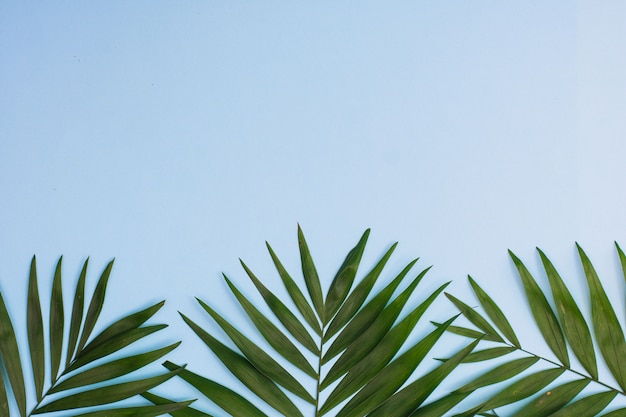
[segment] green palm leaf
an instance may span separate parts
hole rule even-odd
[[[317,417],[334,412],[336,416],[355,417],[374,412],[386,417],[406,416],[428,406],[430,415],[443,415],[466,395],[447,395],[426,405],[426,401],[440,383],[471,352],[477,341],[443,364],[419,378],[413,374],[445,332],[454,318],[404,348],[414,329],[420,325],[423,315],[448,284],[419,296],[425,299],[415,307],[407,308],[429,267],[404,283],[416,261],[412,262],[378,291],[373,289],[396,245],[389,249],[362,280],[356,279],[369,233],[367,229],[347,256],[332,280],[325,295],[322,290],[322,283],[302,230],[298,227],[299,250],[305,291],[293,280],[269,245],[272,260],[289,295],[292,306],[275,296],[242,261],[242,266],[274,316],[267,316],[225,276],[226,282],[241,307],[260,334],[273,349],[267,352],[241,333],[206,303],[198,300],[208,316],[220,326],[232,347],[221,341],[206,328],[182,314],[183,319],[225,366],[255,396],[254,400],[189,370],[182,370],[179,376],[229,414],[236,417],[265,416],[254,403],[263,403],[282,415],[293,417],[312,413]],[[310,411],[300,410],[285,392],[298,396],[310,404]],[[148,396],[156,404],[164,404],[169,400]],[[297,376],[289,374],[292,365],[296,367]],[[176,364],[166,363],[168,370],[176,369]]]
[[[511,354],[523,354],[522,358],[511,360],[499,365],[465,385],[457,392],[466,393],[495,383],[508,384],[481,404],[461,414],[471,416],[504,406],[530,397],[530,401],[514,416],[596,416],[618,397],[626,397],[624,386],[626,376],[624,330],[618,319],[593,266],[584,251],[577,245],[589,292],[588,301],[591,305],[591,318],[585,318],[570,291],[552,263],[542,251],[537,249],[551,291],[543,291],[522,261],[510,252],[511,257],[522,281],[526,298],[531,308],[532,316],[542,335],[545,342],[555,355],[558,361],[533,353],[531,348],[522,349],[506,317],[504,313],[478,284],[470,278],[470,284],[486,314],[470,308],[459,300],[450,298],[474,327],[455,327],[447,330],[469,337],[491,336],[490,348],[468,355],[467,361],[481,362],[497,358],[501,360]],[[611,382],[599,380],[597,358],[602,357],[620,387],[613,387]],[[573,352],[583,369],[579,370],[569,364],[568,347]],[[616,243],[619,258],[626,277],[626,260],[622,251]],[[530,374],[525,371],[529,365],[547,368]],[[597,394],[589,392],[591,386],[600,387],[605,391]],[[489,325],[488,319],[495,325],[497,336],[504,340],[498,341]],[[576,380],[560,381],[560,375],[576,376]],[[542,395],[537,393],[549,385]],[[550,298],[555,308],[548,303]]]
[[[82,412],[76,411],[71,415],[92,416],[154,416],[185,408],[189,402],[177,402],[163,406],[148,405],[118,408],[107,406],[143,393],[149,389],[161,384],[179,372],[179,370],[144,379],[133,379],[128,376],[136,370],[154,362],[176,347],[177,343],[155,350],[130,356],[112,354],[155,331],[163,328],[163,325],[139,327],[160,309],[161,303],[121,319],[94,337],[90,338],[103,307],[106,288],[112,266],[112,262],[105,268],[90,302],[86,318],[83,323],[84,299],[84,289],[87,270],[87,261],[83,266],[76,289],[67,338],[66,360],[62,362],[65,321],[62,285],[62,259],[58,261],[54,274],[47,327],[44,323],[37,279],[36,257],[33,257],[29,274],[27,304],[27,332],[33,380],[32,392],[37,401],[28,412],[26,389],[17,339],[7,307],[0,293],[0,358],[5,371],[0,378],[0,415],[10,417],[10,402],[14,401],[17,411],[21,417],[47,413],[72,410],[82,408]],[[95,360],[105,358],[109,361],[92,368],[85,366]],[[119,377],[126,377],[123,383],[102,384]],[[45,327],[49,334],[48,351],[44,344]],[[49,384],[46,386],[46,368],[50,372]]]

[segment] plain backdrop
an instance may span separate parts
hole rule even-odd
[[[101,324],[165,298],[168,304],[154,319],[171,326],[152,342],[185,340],[169,358],[236,387],[223,368],[178,317],[181,310],[215,332],[217,327],[204,315],[193,297],[205,300],[243,329],[254,333],[220,275],[224,272],[252,299],[259,300],[238,262],[241,257],[273,291],[286,296],[264,246],[267,239],[295,278],[300,279],[296,231],[301,224],[326,289],[347,252],[367,227],[372,229],[361,272],[368,270],[394,241],[400,242],[384,279],[389,279],[414,257],[421,257],[416,271],[435,265],[414,297],[417,302],[447,280],[450,292],[476,306],[465,276],[470,273],[505,309],[519,334],[538,352],[550,355],[537,334],[506,249],[514,250],[545,285],[535,247],[540,246],[551,258],[587,312],[586,287],[573,243],[579,242],[595,264],[621,319],[624,315],[624,284],[613,241],[626,243],[626,197],[623,189],[626,123],[626,4],[619,1],[490,2],[486,1],[296,2],[264,1],[0,2],[0,288],[11,312],[25,353],[26,286],[30,257],[37,254],[42,299],[49,297],[53,268],[62,254],[66,296],[70,299],[82,262],[90,256],[89,292],[109,259],[116,258]],[[431,311],[431,319],[444,320],[456,311],[443,297]],[[175,382],[166,392],[178,399],[196,396]],[[418,336],[430,329],[426,320],[416,332]]]

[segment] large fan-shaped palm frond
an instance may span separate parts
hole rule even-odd
[[[443,284],[400,318],[416,288],[428,269],[407,280],[415,261],[410,263],[378,293],[372,291],[396,245],[392,246],[353,289],[354,282],[369,234],[367,230],[342,264],[324,297],[318,274],[302,231],[298,227],[298,238],[305,292],[292,278],[268,244],[268,250],[280,277],[290,297],[290,307],[265,286],[242,261],[243,268],[275,317],[267,317],[225,276],[226,281],[234,296],[258,331],[273,349],[269,354],[239,331],[205,302],[198,300],[201,306],[230,339],[229,346],[187,316],[182,314],[184,320],[238,380],[242,382],[257,398],[250,398],[190,370],[181,370],[179,376],[232,416],[239,417],[266,416],[258,406],[261,401],[281,415],[295,417],[305,415],[351,417],[371,416],[378,417],[412,416],[422,411],[429,416],[440,416],[460,401],[461,396],[448,396],[426,405],[427,399],[441,382],[475,346],[476,342],[459,351],[448,361],[413,381],[411,376],[454,319],[448,321],[408,347],[405,342],[428,308],[448,284]],[[204,412],[189,409],[171,414],[177,417],[208,416]],[[157,404],[168,404],[166,399],[148,395]],[[178,370],[178,365],[166,362],[167,369]],[[303,411],[295,403],[308,404]]]
[[[474,328],[449,326],[447,330],[470,337],[480,337],[490,343],[492,347],[472,353],[464,360],[478,362],[497,358],[504,359],[509,355],[515,355],[516,359],[508,360],[480,376],[459,389],[457,393],[468,393],[485,386],[519,377],[473,409],[460,415],[469,416],[495,409],[525,399],[529,399],[514,415],[518,417],[566,416],[591,417],[599,415],[618,397],[626,398],[626,345],[623,328],[591,262],[581,247],[576,245],[586,278],[591,309],[591,319],[585,318],[573,296],[552,263],[542,251],[538,250],[550,287],[550,291],[543,291],[522,261],[510,251],[510,255],[519,274],[533,318],[545,342],[554,355],[554,359],[543,357],[533,352],[533,348],[522,345],[503,311],[485,291],[470,277],[469,282],[485,314],[480,313],[452,295],[446,294],[464,316],[473,324]],[[602,358],[615,382],[600,379],[598,371],[598,358]],[[616,244],[618,254],[626,278],[626,258],[620,247]],[[612,417],[626,416],[626,408],[621,408],[603,415]],[[576,357],[582,369],[578,369],[570,363],[571,353]],[[533,366],[535,371],[526,371]]]
[[[73,415],[96,417],[135,416],[147,417],[161,415],[183,408],[189,403],[178,403],[114,408],[101,406],[115,403],[142,393],[164,382],[176,374],[179,370],[141,379],[133,379],[111,384],[106,382],[125,376],[159,359],[176,347],[177,343],[154,350],[130,356],[121,356],[116,353],[129,345],[165,327],[165,325],[141,326],[162,307],[163,302],[122,318],[95,336],[91,337],[104,303],[106,289],[113,263],[108,264],[99,279],[85,315],[85,299],[84,294],[88,261],[84,263],[76,288],[69,324],[65,316],[62,283],[62,257],[58,261],[53,281],[48,323],[44,324],[37,280],[36,260],[33,256],[30,269],[27,303],[27,332],[29,348],[29,355],[19,349],[18,340],[5,301],[0,293],[0,358],[4,371],[0,380],[0,416],[10,416],[10,399],[21,417],[51,412],[84,409],[80,412],[76,411]],[[33,391],[36,403],[29,407],[27,403],[27,392],[22,363],[22,356],[29,356],[33,376]],[[47,350],[44,341],[46,330],[49,338]],[[67,344],[64,349],[64,336],[67,335]],[[99,364],[93,367],[93,362],[99,360]]]

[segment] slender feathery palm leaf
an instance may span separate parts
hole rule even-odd
[[[229,338],[230,348],[204,327],[182,314],[183,319],[237,379],[257,397],[250,398],[190,370],[181,370],[178,375],[230,415],[236,417],[267,416],[258,406],[261,402],[273,410],[272,415],[295,417],[304,415],[350,417],[396,417],[417,415],[438,385],[470,352],[478,342],[471,343],[445,363],[413,380],[412,375],[454,319],[448,321],[408,347],[405,342],[426,311],[447,284],[426,295],[420,304],[413,307],[400,319],[402,313],[428,269],[408,279],[414,260],[378,292],[372,290],[396,246],[392,246],[353,289],[354,282],[369,234],[367,230],[342,264],[324,297],[319,276],[302,231],[298,226],[298,238],[305,292],[292,278],[268,244],[268,251],[291,300],[292,308],[266,287],[242,261],[242,266],[274,316],[266,316],[225,276],[226,282],[236,299],[260,334],[273,349],[268,354],[202,300],[197,301]],[[438,400],[436,405],[426,409],[433,416],[440,416],[459,402],[461,398],[449,396]],[[180,412],[171,413],[174,417],[209,416],[203,412],[189,408]],[[168,404],[165,398],[145,395],[156,404]],[[179,370],[177,365],[168,362],[164,365],[170,370]],[[304,411],[296,405],[295,396],[305,407]]]
[[[0,360],[3,370],[0,380],[0,416],[10,416],[10,400],[20,417],[51,412],[65,411],[65,415],[99,417],[134,416],[146,417],[162,415],[186,407],[189,402],[129,407],[117,407],[109,405],[143,393],[176,375],[179,370],[141,379],[128,379],[128,375],[141,368],[158,360],[178,346],[178,343],[133,355],[121,355],[117,353],[123,348],[165,327],[165,325],[141,326],[163,306],[162,302],[120,319],[95,336],[91,337],[104,303],[106,289],[113,263],[108,264],[101,275],[85,314],[86,301],[84,295],[88,261],[84,263],[76,287],[69,324],[65,316],[62,282],[62,257],[57,264],[53,281],[48,323],[44,323],[38,289],[36,260],[33,256],[30,269],[27,302],[27,333],[29,348],[28,355],[19,349],[18,340],[4,299],[0,293]],[[33,377],[33,392],[37,403],[27,406],[27,388],[22,360],[24,356],[29,356]],[[47,351],[44,340],[46,331],[49,339]],[[117,377],[124,377],[123,382],[115,381]],[[93,361],[100,361],[99,365],[93,366]],[[65,334],[68,342],[64,350]]]
[[[475,328],[449,326],[448,331],[470,337],[479,337],[491,343],[492,347],[475,352],[467,356],[465,361],[480,362],[496,358],[505,359],[509,355],[515,355],[516,359],[509,359],[460,388],[457,393],[469,393],[482,387],[516,378],[513,382],[493,395],[478,406],[459,415],[470,416],[486,412],[527,398],[525,405],[513,414],[518,417],[568,416],[587,417],[598,416],[618,398],[626,399],[626,345],[623,326],[618,319],[613,307],[591,262],[581,247],[576,245],[586,278],[592,319],[586,318],[553,264],[541,250],[537,249],[549,283],[550,291],[543,291],[521,260],[509,252],[521,280],[533,318],[546,344],[554,355],[554,359],[543,357],[527,346],[523,348],[506,315],[490,296],[469,276],[469,282],[485,314],[480,313],[452,295],[445,294]],[[600,379],[598,371],[598,358],[603,360],[615,382]],[[617,252],[626,278],[626,256],[616,243]],[[626,416],[626,408],[620,408],[602,415],[615,417]],[[582,370],[570,364],[571,353],[575,356]],[[532,366],[536,367],[532,373],[524,372]],[[588,389],[595,386],[597,392]]]

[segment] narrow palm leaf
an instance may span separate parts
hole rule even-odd
[[[203,308],[213,318],[250,362],[263,373],[280,385],[314,405],[314,399],[298,381],[290,374],[277,362],[273,358],[252,342],[240,332],[231,325],[221,316],[199,299],[198,301]],[[312,378],[316,377],[314,372]]]
[[[480,362],[492,359],[506,355],[513,352],[517,350],[515,347],[494,347],[470,353],[463,361],[465,363]]]
[[[325,313],[327,316],[327,320],[330,320],[335,314],[346,298],[353,284],[357,271],[360,262],[371,230],[367,229],[363,234],[356,246],[349,252],[334,278],[328,291],[325,302]]]
[[[471,392],[477,389],[504,381],[518,375],[536,363],[540,359],[537,357],[527,357],[525,358],[516,359],[498,366],[495,368],[481,375],[477,378],[458,389],[457,392]]]
[[[241,264],[268,306],[294,338],[310,351],[317,355],[319,354],[319,348],[309,333],[304,326],[279,298],[266,288],[245,264],[242,260]]]
[[[198,375],[190,371],[183,369],[179,374],[180,377],[199,391],[221,408],[233,417],[269,417],[260,410],[244,397],[229,389],[213,381]],[[165,362],[164,365],[167,369],[172,370],[179,369],[180,367],[170,362]]]
[[[292,416],[301,416],[301,413],[284,393],[274,382],[256,368],[243,356],[229,348],[209,334],[187,317],[181,314],[182,318],[213,352],[228,369],[235,376],[254,393],[268,404],[285,415]]]
[[[521,347],[519,341],[510,324],[503,312],[488,294],[473,280],[471,276],[468,276],[469,281],[472,288],[481,305],[489,317],[504,336],[508,340],[516,347]]]
[[[588,379],[578,379],[559,386],[544,393],[536,398],[515,414],[514,417],[543,417],[552,416],[554,412],[560,410],[582,391],[591,381]]]
[[[626,345],[622,328],[594,268],[589,259],[580,246],[577,243],[577,247],[587,281],[590,293],[592,317],[594,331],[599,349],[608,367],[615,379],[623,390],[626,390],[626,351]]]
[[[584,367],[593,379],[597,379],[598,375],[594,348],[590,332],[585,320],[581,312],[571,294],[553,265],[541,250],[537,249],[540,256],[550,283],[555,305],[563,328],[564,333],[574,353]]]
[[[300,312],[305,320],[318,335],[323,334],[318,320],[310,305],[305,298],[298,286],[287,272],[268,243],[266,241],[266,245],[275,266],[283,283],[296,307]]]
[[[351,320],[362,306],[381,273],[388,260],[398,244],[394,243],[388,251],[383,256],[375,266],[359,283],[356,288],[352,291],[331,322],[324,334],[324,343],[332,337]]]
[[[50,298],[50,383],[53,384],[57,377],[61,363],[61,355],[63,351],[63,328],[65,321],[65,313],[63,309],[63,289],[61,277],[61,270],[63,257],[61,256],[54,272],[54,279],[52,282],[52,294]]]
[[[167,414],[172,414],[187,407],[194,401],[186,401],[184,402],[151,406],[128,407],[97,411],[85,413],[74,416],[75,417],[152,417],[161,416]]]
[[[173,417],[213,417],[213,416],[198,410],[191,407],[182,408],[184,409],[168,412]],[[154,404],[158,405],[175,404],[175,402],[171,400],[162,397],[149,392],[146,392],[140,395]]]
[[[70,324],[70,328],[67,353],[66,358],[66,367],[70,365],[71,360],[73,359],[79,335],[83,317],[84,301],[84,291],[89,258],[84,263],[77,282],[73,304]]]
[[[37,282],[36,261],[35,255],[31,261],[28,290],[27,315],[28,340],[29,344],[31,361],[35,385],[36,396],[38,401],[42,400],[45,371],[45,358],[42,314]]]
[[[231,290],[255,326],[272,347],[285,358],[304,372],[311,376],[315,377],[316,373],[310,364],[303,355],[286,335],[266,317],[251,303],[239,291],[226,276],[224,276]]]
[[[546,297],[530,273],[519,259],[510,250],[509,253],[518,271],[529,302],[532,314],[539,329],[544,339],[550,348],[561,363],[569,368],[569,359],[564,337],[556,317],[548,303]]]
[[[104,302],[108,280],[113,266],[114,260],[112,260],[105,268],[97,284],[88,309],[77,350],[81,351],[89,338],[94,328],[100,314]]]
[[[490,325],[488,321],[484,318],[472,308],[457,298],[450,294],[446,293],[446,296],[468,320],[482,331],[493,340],[497,342],[504,342],[504,341],[495,329]]]
[[[26,397],[24,381],[19,351],[15,334],[2,294],[0,292],[0,358],[4,364],[13,395],[17,404],[21,417],[26,417]],[[3,390],[6,394],[6,385]],[[3,375],[0,379],[4,379]]]
[[[580,417],[594,417],[610,404],[612,400],[616,397],[617,393],[616,391],[609,391],[595,394],[585,397],[566,406],[553,414],[549,417],[569,417],[573,416]]]
[[[303,233],[299,224],[298,226],[298,241],[300,252],[302,271],[307,289],[316,312],[322,323],[322,327],[326,325],[326,320],[324,308],[324,304],[321,286],[318,275]]]

